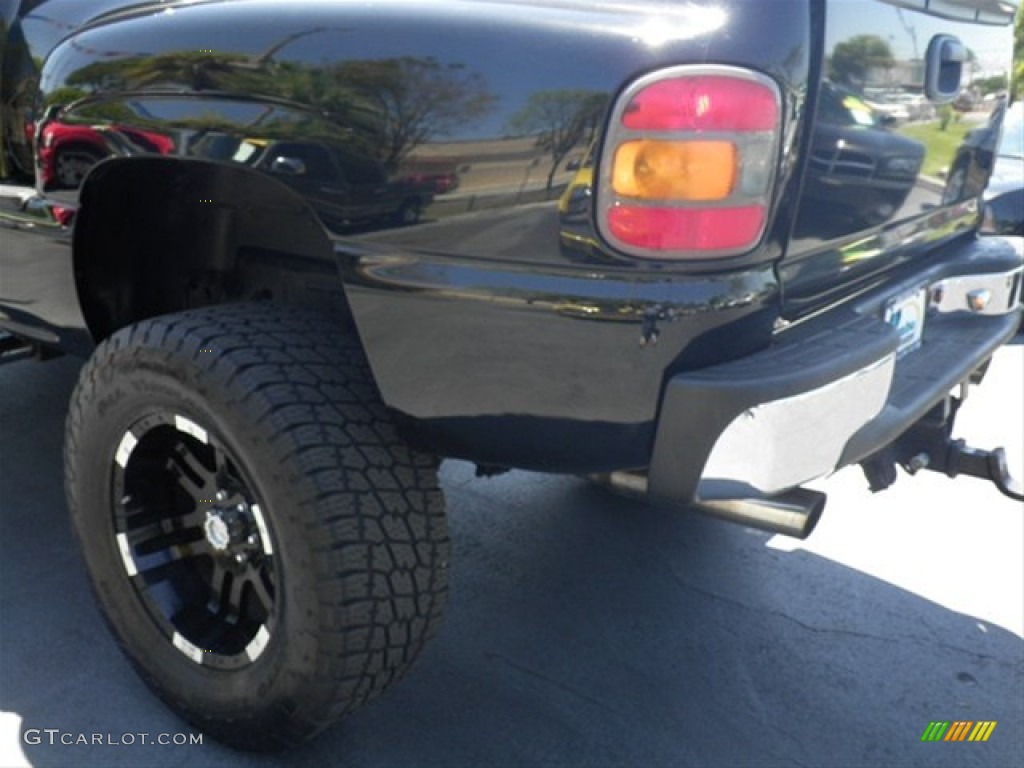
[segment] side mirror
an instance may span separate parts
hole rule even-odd
[[[275,174],[291,176],[296,176],[305,175],[307,171],[305,163],[301,159],[297,158],[282,156],[278,156],[271,162],[270,171]]]
[[[567,162],[565,167],[566,171],[574,172],[579,171],[581,166],[581,162],[579,158],[575,158]]]
[[[882,114],[878,116],[878,121],[881,126],[888,128],[893,126],[897,124],[897,119],[893,115],[889,114]]]
[[[968,60],[968,49],[954,36],[940,34],[933,37],[929,43],[926,53],[925,94],[931,102],[938,104],[949,103],[955,100],[960,91],[964,65]]]

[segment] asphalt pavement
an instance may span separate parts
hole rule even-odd
[[[923,473],[873,496],[855,468],[814,485],[831,496],[819,529],[803,543],[617,497],[577,479],[516,472],[489,480],[475,479],[470,465],[449,461],[443,468],[454,546],[453,582],[445,627],[408,678],[393,691],[313,742],[282,757],[252,757],[214,744],[143,744],[143,740],[187,740],[196,734],[161,705],[122,658],[94,607],[68,523],[62,487],[61,446],[65,405],[79,366],[67,358],[43,365],[25,362],[0,368],[0,766],[234,766],[293,765],[386,766],[1024,766],[1024,509],[981,481]],[[1024,346],[1018,343],[999,352],[987,381],[964,406],[957,432],[979,447],[1007,445],[1015,471],[1024,476]],[[926,727],[936,721],[996,721],[985,743],[921,742]]]

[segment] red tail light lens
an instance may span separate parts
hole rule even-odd
[[[623,205],[613,208],[609,213],[609,230],[620,240],[651,251],[689,251],[698,252],[732,250],[746,247],[749,242],[759,237],[765,223],[765,211],[759,206],[696,209],[645,207]]]
[[[603,235],[616,248],[637,257],[678,260],[717,258],[747,252],[760,242],[766,226],[781,133],[781,96],[774,82],[757,73],[733,67],[677,67],[644,77],[626,90],[615,107],[603,150],[598,202],[599,222]]]
[[[625,127],[634,130],[678,131],[685,132],[710,131],[773,131],[778,123],[778,102],[773,90],[759,82],[718,75],[673,78],[656,82],[642,89],[631,98],[623,114],[622,122]]]

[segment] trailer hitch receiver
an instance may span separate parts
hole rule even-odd
[[[963,475],[989,480],[1005,495],[1017,501],[1024,501],[1024,487],[1010,472],[1004,449],[1000,447],[990,451],[968,447],[964,440],[951,438],[954,420],[962,399],[948,396],[891,445],[861,463],[873,491],[883,490],[896,480],[896,464],[912,475],[923,469],[944,473],[951,478]]]
[[[967,446],[964,440],[956,440],[949,444],[945,459],[945,466],[941,469],[950,477],[955,477],[960,474],[991,480],[1003,494],[1017,501],[1024,501],[1024,488],[1019,480],[1013,477],[1009,470],[1004,449],[1000,447],[990,451],[974,449]]]

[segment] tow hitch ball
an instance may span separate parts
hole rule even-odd
[[[911,476],[922,469],[942,472],[951,477],[963,475],[989,480],[1006,496],[1017,501],[1024,501],[1024,488],[1019,480],[1011,476],[1003,447],[988,451],[971,448],[962,440],[953,440],[951,435],[956,413],[962,401],[958,398],[948,397],[888,447],[868,458],[861,465],[872,491],[881,491],[896,481],[896,464],[901,465]]]

